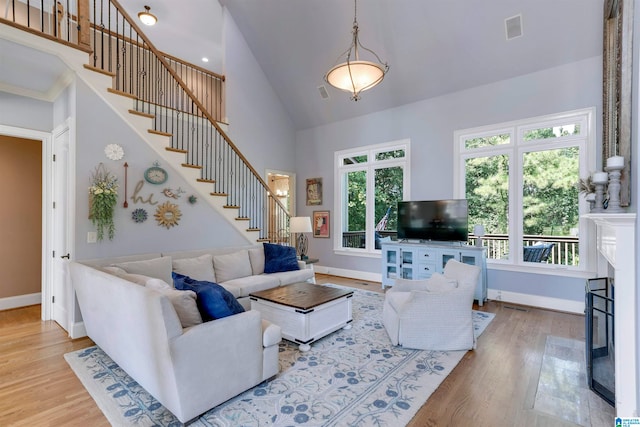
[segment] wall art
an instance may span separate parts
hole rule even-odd
[[[313,236],[317,238],[330,238],[330,215],[329,211],[313,211]]]
[[[306,206],[318,205],[322,205],[322,178],[312,178],[306,180]]]

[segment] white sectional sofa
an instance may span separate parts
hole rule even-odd
[[[304,267],[300,270],[269,274],[264,274],[264,254],[260,255],[262,245],[164,254],[157,253],[69,263],[70,278],[76,293],[87,335],[125,371],[184,423],[278,373],[278,344],[281,340],[281,328],[262,319],[259,312],[250,310],[203,323],[195,304],[196,294],[191,291],[179,291],[170,286],[172,270],[187,272],[204,280],[213,272],[217,281],[247,307],[249,293],[291,283],[313,279],[313,270]],[[207,268],[207,262],[214,266]]]

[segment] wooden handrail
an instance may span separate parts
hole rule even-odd
[[[203,105],[177,74],[170,66],[163,55],[147,37],[140,28],[119,3],[117,0],[109,0],[118,10],[131,26],[148,46],[150,51],[155,55],[157,59],[166,69],[186,94],[190,97],[192,101],[213,126],[216,130],[223,138],[227,144],[241,160],[267,192],[270,192],[269,186],[246,158],[240,151]],[[272,198],[286,213],[287,211],[286,207],[276,198]]]

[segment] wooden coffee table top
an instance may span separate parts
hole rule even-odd
[[[300,282],[267,290],[251,293],[250,296],[275,303],[303,310],[307,310],[336,299],[347,296],[352,295],[354,291],[350,291],[304,282]]]

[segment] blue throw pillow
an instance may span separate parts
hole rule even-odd
[[[263,242],[265,259],[265,264],[264,273],[273,273],[299,270],[299,267],[296,255],[296,250],[294,247],[265,243]]]
[[[208,321],[218,319],[243,312],[245,311],[243,307],[230,292],[218,284],[206,281],[199,281],[178,273],[172,272],[173,279],[175,288],[181,290],[191,290],[195,292],[197,296],[196,302],[204,322]]]

